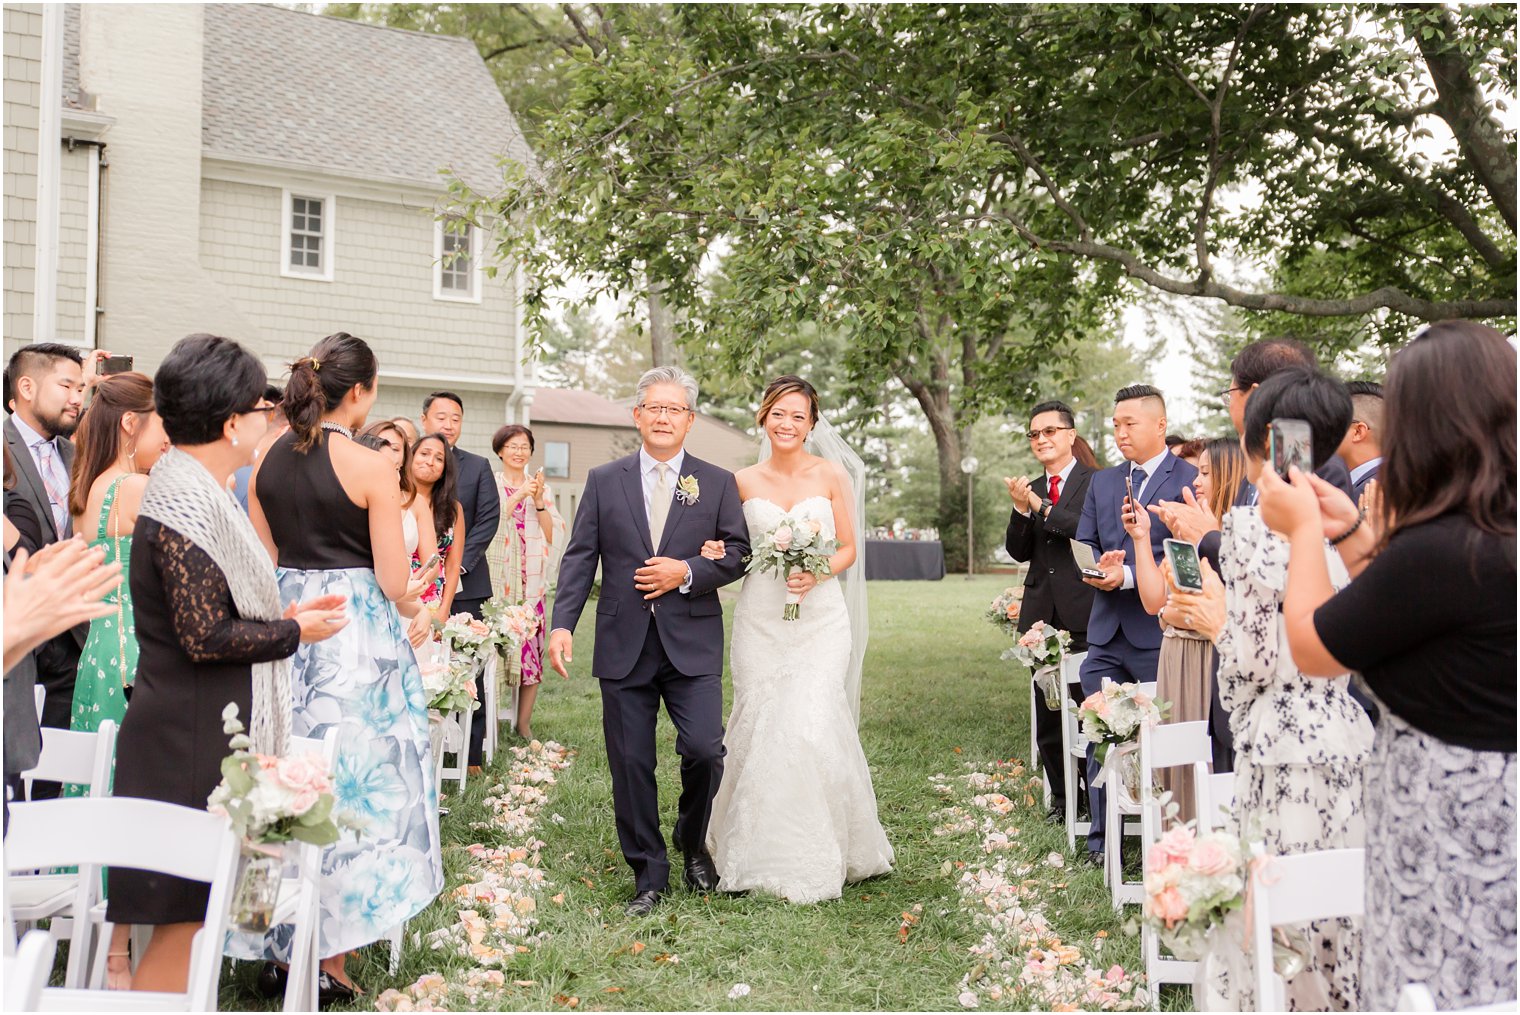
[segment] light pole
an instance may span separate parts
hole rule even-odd
[[[961,470],[967,477],[966,485],[967,497],[967,579],[971,580],[974,574],[974,534],[973,499],[974,475],[980,463],[974,455],[968,455],[961,460],[960,466]]]

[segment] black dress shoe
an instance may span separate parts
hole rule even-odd
[[[354,988],[340,981],[325,971],[320,971],[318,977],[318,1001],[321,1008],[337,1003],[352,1003],[358,995]]]
[[[1103,851],[1095,850],[1089,850],[1087,853],[1087,862],[1091,865],[1101,869],[1105,867],[1106,863],[1105,855]]]
[[[272,999],[283,996],[286,990],[289,971],[274,963],[265,961],[257,976],[255,986],[258,993],[266,999]]]
[[[1064,806],[1053,806],[1047,809],[1046,819],[1050,824],[1060,825],[1064,824],[1065,818],[1065,813]]]
[[[694,891],[711,892],[716,890],[719,881],[714,862],[709,854],[705,850],[685,856],[683,878],[686,885]]]
[[[640,917],[649,915],[660,901],[663,894],[657,890],[638,891],[625,907],[625,914],[629,916]]]

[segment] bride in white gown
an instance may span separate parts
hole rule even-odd
[[[852,481],[835,454],[854,457],[818,416],[816,391],[800,378],[783,376],[766,387],[759,418],[769,444],[770,456],[736,474],[752,544],[789,514],[796,522],[818,522],[823,539],[836,538],[839,546],[831,561],[834,576],[820,581],[806,574],[785,579],[772,572],[747,576],[734,613],[731,649],[733,707],[727,728],[725,768],[709,825],[709,844],[724,892],[759,891],[803,903],[840,897],[844,884],[891,871],[893,853],[879,822],[870,773],[857,734],[860,657],[864,648],[863,583],[854,619],[838,576],[857,561],[858,501]],[[829,440],[828,458],[808,453],[803,442],[816,426]],[[788,590],[803,595],[799,620],[781,619]],[[859,567],[849,579],[864,583]],[[703,550],[722,554],[718,543]]]

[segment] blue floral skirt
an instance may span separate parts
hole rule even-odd
[[[308,571],[281,568],[278,572],[282,601],[287,605],[327,594],[345,598],[349,622],[337,635],[319,643],[301,646],[292,663],[293,735],[321,738],[335,725],[339,730],[338,758],[333,775],[336,814],[354,819],[361,831],[344,830],[339,842],[323,850],[319,957],[330,957],[384,938],[388,932],[425,909],[443,888],[436,788],[433,783],[427,709],[420,671],[397,610],[383,594],[371,569]],[[239,934],[230,936],[228,955],[289,961],[289,925],[260,938]]]

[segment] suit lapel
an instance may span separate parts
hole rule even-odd
[[[648,553],[654,555],[647,512],[644,503],[641,473],[639,467],[640,457],[636,454],[625,461],[622,474],[622,482],[624,493],[628,501],[631,516],[635,521],[641,539]],[[667,517],[667,530],[670,521]]]
[[[1140,498],[1142,505],[1149,505],[1153,503],[1170,475],[1178,459],[1173,455],[1169,453],[1164,457],[1162,464],[1156,469],[1157,475],[1153,477],[1148,477],[1145,491]]]
[[[683,499],[675,497],[673,489],[673,499],[656,555],[662,555],[671,538],[685,518],[689,507]],[[687,452],[683,462],[686,476],[696,477],[699,487],[702,463]],[[675,475],[672,480],[678,489],[682,475]]]
[[[51,503],[30,451],[9,416],[5,422],[5,437],[10,450],[13,468],[19,477],[17,491],[30,499],[41,521],[45,521],[47,528],[57,534]]]

